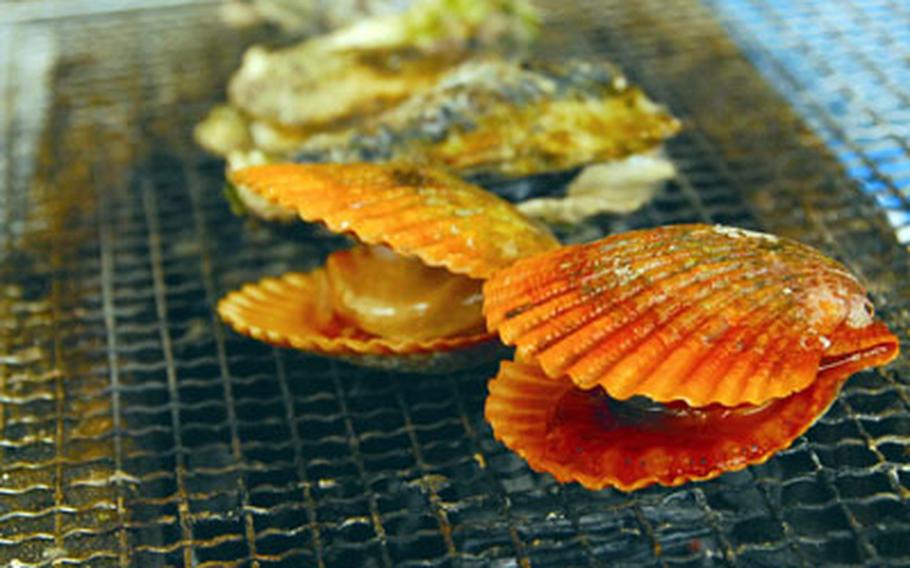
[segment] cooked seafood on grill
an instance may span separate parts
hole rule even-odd
[[[517,204],[518,209],[526,215],[551,225],[574,224],[594,215],[606,212],[620,214],[630,213],[638,209],[651,200],[665,183],[676,175],[675,165],[661,152],[656,151],[636,154],[624,159],[587,166],[570,182],[563,197],[540,197],[526,200]]]
[[[494,174],[511,177],[575,168],[584,164],[617,159],[655,148],[678,129],[678,122],[634,87],[609,63],[572,60],[558,64],[513,62],[493,59],[465,63],[441,79],[432,89],[414,96],[394,108],[342,132],[312,138],[297,152],[297,160],[338,162],[399,160],[444,167],[461,175]]]
[[[432,86],[442,74],[477,51],[487,49],[497,52],[520,50],[536,35],[538,23],[537,13],[523,0],[421,0],[401,14],[365,19],[356,24],[287,48],[272,50],[259,45],[250,48],[228,86],[230,105],[218,107],[197,128],[196,139],[206,149],[219,154],[256,148],[273,152],[290,151],[312,134],[344,126],[354,120],[390,107],[403,99]]]
[[[593,490],[610,486],[628,491],[654,483],[669,485],[710,478],[763,461],[789,445],[825,412],[850,374],[894,360],[899,350],[898,340],[875,315],[863,287],[845,267],[809,247],[783,238],[723,226],[681,225],[616,235],[593,243],[565,247],[523,259],[493,276],[484,285],[484,310],[489,329],[497,332],[505,343],[517,346],[516,363],[504,363],[491,385],[485,413],[497,437],[529,462],[532,468],[551,473],[561,481],[577,481]]]
[[[606,62],[570,61],[559,64],[527,63],[490,59],[464,63],[438,81],[431,89],[415,95],[395,107],[344,130],[312,136],[293,153],[295,161],[314,162],[401,161],[444,168],[459,175],[514,178],[608,162],[586,174],[568,193],[569,199],[550,198],[525,205],[527,213],[554,221],[572,221],[604,210],[627,211],[641,204],[653,191],[653,186],[673,175],[672,165],[653,151],[680,128],[676,120],[629,83],[617,69]],[[287,158],[291,152],[273,136],[268,136],[271,151],[227,152],[231,168]],[[231,140],[241,137],[225,133],[213,138]],[[617,192],[618,186],[628,186],[626,192]],[[244,141],[243,147],[257,146]],[[261,210],[252,203],[253,212]]]
[[[207,150],[221,155],[258,149],[273,153],[291,152],[313,134],[339,127],[394,104],[413,93],[430,87],[440,75],[461,61],[466,54],[458,51],[439,54],[427,54],[415,51],[392,55],[335,48],[321,38],[290,48],[271,52],[260,46],[254,46],[247,51],[240,69],[231,80],[229,87],[230,104],[218,106],[196,127],[195,138]]]
[[[356,357],[357,362],[398,366],[405,360],[418,367],[438,358],[440,353],[459,351],[474,345],[486,350],[497,344],[486,331],[481,310],[481,281],[519,258],[558,246],[550,232],[525,218],[508,202],[440,171],[421,167],[371,164],[332,165],[328,164],[277,164],[249,168],[231,173],[232,180],[277,207],[289,209],[305,221],[320,222],[334,232],[352,234],[362,245],[330,255],[325,267],[308,273],[293,273],[251,284],[226,296],[218,305],[219,315],[238,332],[270,343],[328,355]]]

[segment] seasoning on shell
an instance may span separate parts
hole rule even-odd
[[[653,483],[671,485],[712,477],[762,461],[789,445],[827,409],[850,374],[891,361],[899,352],[898,340],[875,316],[861,284],[841,265],[809,247],[790,240],[734,228],[702,225],[681,225],[616,235],[590,244],[570,246],[524,259],[484,283],[484,310],[489,328],[498,332],[505,343],[517,346],[517,364],[504,364],[492,385],[485,412],[497,437],[527,459],[533,468],[551,472],[561,481],[575,480],[593,489],[608,486],[629,490]]]
[[[233,184],[244,187],[274,205],[296,212],[303,220],[324,223],[331,231],[349,233],[365,244],[331,254],[325,267],[305,274],[290,274],[248,285],[227,295],[218,305],[219,315],[238,332],[270,343],[328,355],[369,356],[372,363],[377,356],[426,354],[457,350],[491,340],[492,335],[485,331],[481,307],[481,281],[521,257],[554,248],[558,243],[548,230],[523,217],[512,205],[472,185],[432,169],[380,164],[278,164],[248,168],[231,174]]]

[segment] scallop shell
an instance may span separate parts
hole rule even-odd
[[[260,195],[270,202],[296,211],[306,221],[321,222],[335,232],[350,232],[366,244],[385,244],[400,254],[416,256],[429,266],[442,266],[455,273],[477,278],[486,278],[522,257],[554,248],[559,244],[548,230],[525,217],[506,201],[460,179],[430,168],[388,164],[273,164],[248,168],[230,173],[232,183]]]
[[[401,357],[408,357],[419,367],[437,354],[493,342],[490,334],[475,334],[422,341],[389,339],[369,334],[348,322],[332,311],[324,268],[307,273],[289,273],[277,278],[267,278],[228,294],[218,303],[217,310],[222,319],[238,333],[281,347],[289,347],[324,355],[353,357],[360,363],[368,362],[375,366],[386,356],[396,355],[395,367],[402,367]]]
[[[874,363],[862,354],[885,353],[887,361],[897,355],[897,339],[881,324],[874,322],[872,307],[862,286],[844,267],[811,248],[791,240],[728,227],[701,225],[679,225],[612,236],[594,243],[567,247],[519,261],[486,282],[484,310],[489,329],[497,331],[505,343],[517,346],[520,359],[536,361],[550,377],[568,376],[582,390],[600,386],[615,400],[641,395],[659,402],[681,400],[692,406],[758,404],[808,388],[828,358],[857,355],[865,367]]]
[[[609,487],[630,491],[656,483],[672,487],[690,481],[710,479],[728,471],[734,471],[765,461],[776,452],[787,447],[823,414],[836,397],[847,375],[827,375],[799,393],[738,414],[720,406],[684,416],[659,415],[645,411],[631,412],[610,402],[601,389],[582,391],[567,380],[553,380],[536,365],[504,362],[497,377],[490,382],[485,414],[493,429],[495,437],[525,459],[534,470],[551,473],[560,482],[577,481],[588,489],[597,490]]]

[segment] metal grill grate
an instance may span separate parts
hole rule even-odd
[[[9,565],[398,566],[814,565],[824,563],[902,564],[907,562],[910,410],[906,363],[854,377],[830,413],[804,438],[768,463],[709,482],[672,489],[651,488],[631,495],[556,485],[494,442],[481,414],[486,382],[494,367],[437,378],[379,373],[247,341],[224,330],[212,314],[212,304],[223,292],[262,275],[315,266],[338,242],[315,235],[295,241],[232,217],[221,195],[222,167],[190,144],[190,127],[211,103],[238,60],[245,39],[221,32],[212,5],[175,2],[167,9],[144,9],[22,21],[15,27],[0,27],[0,53],[11,55],[3,77],[0,238],[0,560]],[[600,231],[700,220],[771,230],[818,246],[844,261],[867,281],[886,321],[904,334],[909,320],[908,258],[876,200],[862,196],[837,161],[742,55],[707,8],[690,0],[619,2],[549,0],[542,54],[605,54],[687,122],[687,131],[668,146],[680,174],[652,204],[630,217],[601,219]],[[26,111],[45,88],[49,99],[43,125]],[[22,64],[23,53],[55,53],[53,68]]]
[[[907,165],[910,154],[907,125],[910,120],[910,92],[905,85],[910,75],[906,60],[910,55],[910,12],[902,3],[877,0],[831,4],[818,2],[761,4],[737,1],[713,3],[721,17],[759,69],[773,81],[784,86],[783,95],[795,106],[865,192],[870,194],[885,211],[903,244],[910,242],[910,223],[907,193],[910,178]]]

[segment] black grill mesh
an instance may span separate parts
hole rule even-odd
[[[6,90],[0,220],[0,561],[12,565],[391,566],[761,565],[898,564],[907,562],[910,415],[905,363],[855,376],[837,403],[808,435],[766,464],[705,483],[626,494],[557,485],[495,443],[481,415],[486,383],[496,367],[437,377],[379,373],[247,341],[222,328],[211,309],[221,293],[264,275],[315,266],[338,242],[304,230],[296,241],[231,216],[221,194],[222,166],[191,145],[190,128],[222,90],[246,39],[219,30],[212,5],[183,4],[167,9],[142,9],[0,26],[20,47],[53,38],[58,58],[50,76],[51,105],[40,133],[20,113],[25,94]],[[552,56],[599,53],[612,58],[686,122],[686,131],[668,146],[680,174],[652,204],[630,217],[600,219],[598,232],[688,221],[720,222],[778,232],[818,246],[842,260],[865,278],[884,319],[903,335],[909,320],[908,258],[875,203],[860,196],[838,165],[740,54],[703,6],[689,1],[606,2],[547,2],[549,27],[540,52]],[[41,140],[31,151],[25,140]]]

